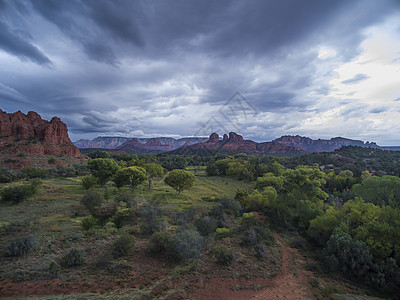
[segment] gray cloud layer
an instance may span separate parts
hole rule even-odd
[[[160,1],[102,0],[36,0],[32,1],[14,0],[0,0],[0,69],[0,102],[5,110],[35,110],[49,118],[56,113],[66,121],[74,138],[104,134],[132,135],[140,131],[150,135],[191,135],[198,131],[198,126],[212,117],[218,118],[218,108],[236,91],[241,91],[260,113],[258,119],[246,120],[241,129],[246,136],[261,140],[272,138],[296,129],[304,119],[321,111],[320,100],[330,92],[329,82],[334,67],[352,59],[360,53],[360,44],[365,38],[364,30],[385,20],[400,9],[399,2],[394,0],[322,1],[318,0],[246,1],[222,1],[166,0]],[[335,49],[337,56],[323,61],[317,55],[321,46]],[[364,73],[342,82],[351,85],[367,78]],[[385,110],[371,107],[370,111],[375,114]],[[327,135],[316,128],[316,135]]]

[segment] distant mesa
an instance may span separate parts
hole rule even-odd
[[[44,154],[45,155],[65,155],[75,157],[82,156],[77,147],[69,139],[67,126],[59,118],[54,117],[49,121],[43,120],[40,115],[35,112],[31,111],[26,115],[20,111],[13,113],[9,113],[3,112],[0,108],[0,151],[14,153],[18,152]]]
[[[314,140],[307,137],[303,137],[298,135],[294,136],[286,135],[273,141],[287,145],[300,148],[305,150],[309,152],[331,152],[344,146],[356,146],[374,148],[380,148],[376,143],[372,142],[368,142],[364,143],[363,141],[357,140],[348,139],[340,137],[331,138],[330,140],[326,140],[322,139]]]

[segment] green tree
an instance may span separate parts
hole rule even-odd
[[[170,172],[164,180],[165,183],[173,188],[179,192],[179,196],[182,190],[191,188],[194,184],[196,177],[191,173],[187,171],[179,169],[175,169]]]
[[[155,163],[149,163],[144,165],[145,170],[146,170],[148,182],[149,184],[149,191],[151,188],[152,179],[155,177],[162,177],[164,173],[163,167]]]
[[[87,165],[88,168],[94,176],[98,178],[100,183],[102,187],[104,187],[108,180],[119,170],[119,166],[118,165],[113,159],[109,158],[98,158],[90,160],[89,161]]]
[[[393,233],[393,228],[388,224],[375,221],[372,221],[361,226],[356,229],[355,239],[363,241],[367,245],[374,257],[383,260],[390,256],[394,249],[393,245],[391,244]]]
[[[381,177],[375,176],[368,177],[363,180],[361,184],[357,184],[353,186],[352,191],[358,196],[363,198],[366,202],[370,202],[375,204],[384,205],[390,205],[394,207],[400,207],[400,177],[386,175]]]
[[[327,266],[332,270],[342,271],[345,274],[360,279],[364,279],[368,276],[368,272],[374,268],[374,264],[372,260],[372,257],[368,250],[367,246],[362,242],[353,240],[349,234],[342,232],[338,232],[331,236],[324,251],[324,254]]]
[[[235,177],[240,180],[245,179],[251,180],[253,179],[253,175],[251,171],[249,171],[247,162],[239,160],[234,160],[228,164],[228,168],[226,171],[226,175]]]
[[[118,170],[113,179],[113,180],[117,187],[121,187],[125,185],[129,184],[131,188],[131,191],[133,191],[135,187],[144,182],[147,178],[146,174],[146,170],[142,167],[132,166],[133,167],[129,167]]]
[[[98,181],[96,177],[91,174],[83,177],[81,181],[81,185],[87,190],[95,186]]]
[[[323,214],[325,215],[321,215],[310,221],[309,229],[308,230],[308,234],[315,242],[321,246],[325,245],[332,233],[335,228],[339,223],[338,219],[333,215],[331,214]]]
[[[278,190],[278,192],[283,190],[284,182],[284,177],[282,176],[275,176],[273,173],[269,172],[258,178],[257,179],[256,184],[256,188],[260,190],[260,191],[264,189],[266,187],[270,186],[274,187],[277,192]]]

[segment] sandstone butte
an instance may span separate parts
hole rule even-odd
[[[26,115],[20,111],[13,113],[9,113],[3,112],[0,108],[0,151],[34,153],[48,155],[63,155],[75,157],[81,156],[81,154],[76,146],[69,139],[67,126],[58,117],[54,117],[49,121],[43,120],[40,115],[32,111],[28,112]]]

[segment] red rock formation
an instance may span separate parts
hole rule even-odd
[[[195,153],[197,149],[203,149],[208,150],[225,152],[232,153],[264,154],[287,155],[298,155],[307,153],[302,149],[297,148],[292,146],[288,146],[281,143],[272,142],[258,143],[251,140],[244,140],[242,136],[237,134],[233,132],[229,132],[229,137],[225,134],[223,139],[219,140],[218,134],[214,133],[210,135],[209,140],[205,142],[199,143],[189,146],[192,151],[191,153]],[[188,147],[185,146],[169,153],[173,154],[176,153],[176,154],[185,153],[185,151]]]
[[[13,151],[31,153],[36,153],[50,155],[58,155],[60,154],[77,157],[81,155],[77,147],[73,145],[68,136],[68,130],[66,125],[59,118],[55,117],[49,122],[41,118],[39,114],[31,111],[26,115],[20,111],[13,113],[7,113],[0,110],[0,150],[6,149],[8,151]]]
[[[243,141],[243,136],[237,134],[233,132],[230,132],[229,135],[229,141],[235,142],[239,142]]]
[[[216,133],[212,133],[209,138],[209,142],[214,143],[218,143],[219,141],[219,135]]]

